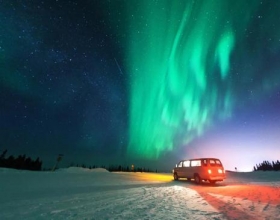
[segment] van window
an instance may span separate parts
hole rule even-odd
[[[204,159],[203,158],[202,163],[204,166],[207,166],[207,161],[208,160]]]
[[[221,162],[219,160],[215,160],[216,164],[220,164],[221,166]]]
[[[209,162],[210,165],[213,166],[222,166],[220,161],[218,160],[210,159]]]
[[[191,166],[193,167],[197,166],[201,166],[201,160],[194,160],[192,161],[191,162]]]
[[[190,165],[190,161],[184,161],[183,163],[183,167],[189,167]]]
[[[177,167],[182,167],[182,162],[183,164],[182,160],[178,165]]]

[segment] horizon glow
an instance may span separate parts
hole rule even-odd
[[[248,172],[253,171],[253,167],[257,164],[261,163],[266,160],[269,160],[270,162],[279,160],[280,150],[279,146],[280,144],[279,134],[280,130],[279,125],[279,120],[272,123],[249,122],[242,127],[236,125],[229,127],[220,125],[222,129],[217,128],[210,132],[205,134],[203,138],[193,141],[190,147],[184,148],[182,151],[183,158],[210,157],[216,157],[221,160],[225,169],[234,171],[235,167],[237,167],[237,171],[242,172]]]

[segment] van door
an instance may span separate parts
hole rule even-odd
[[[199,159],[194,159],[196,160],[191,160],[190,167],[190,172],[191,178],[193,178],[195,173],[199,174],[200,178],[201,176],[201,160]]]
[[[190,176],[190,161],[188,160],[184,161],[183,162],[182,174],[184,178],[189,178]]]
[[[222,176],[224,176],[224,169],[220,161],[221,160],[215,159],[209,159],[209,169],[211,169],[211,175],[215,177]]]
[[[177,166],[176,170],[178,177],[182,177],[183,173],[182,167],[183,169],[182,165],[183,167],[183,161],[180,161]]]

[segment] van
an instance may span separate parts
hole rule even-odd
[[[173,174],[174,180],[178,180],[181,178],[185,178],[188,180],[194,179],[195,183],[199,184],[203,181],[207,181],[211,183],[211,184],[215,184],[218,181],[223,181],[226,177],[224,168],[220,160],[216,158],[199,158],[195,159],[181,160],[176,166],[173,170]]]

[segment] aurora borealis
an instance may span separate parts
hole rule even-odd
[[[216,1],[217,5],[212,2],[200,3],[198,10],[197,5],[187,1],[181,2],[160,1],[149,4],[150,11],[146,7],[140,8],[139,15],[145,18],[140,23],[142,27],[144,22],[147,26],[131,40],[135,45],[129,45],[129,53],[132,77],[130,122],[131,136],[131,148],[148,157],[157,157],[162,151],[174,149],[175,144],[187,144],[195,137],[202,133],[206,127],[212,123],[212,119],[215,115],[219,116],[231,114],[231,95],[228,88],[222,91],[216,86],[216,81],[212,82],[206,78],[213,76],[227,85],[227,76],[230,66],[229,61],[234,43],[234,34],[230,31],[232,27],[228,24],[221,28],[221,22],[224,18],[223,12],[219,19],[213,20],[210,19],[222,9],[216,6],[225,1]],[[136,16],[134,28],[138,21]],[[157,17],[156,22],[151,16]],[[175,143],[176,136],[180,139]],[[167,8],[172,8],[168,14]],[[219,109],[218,115],[215,113]]]
[[[236,93],[234,86],[235,74],[231,65],[231,60],[250,51],[234,50],[245,40],[246,28],[250,23],[250,18],[259,8],[260,2],[255,1],[249,4],[242,1],[233,4],[229,1],[180,1],[153,1],[152,3],[140,5],[132,21],[132,25],[139,32],[133,32],[129,46],[129,71],[132,75],[130,121],[130,133],[131,140],[129,149],[139,155],[143,154],[147,157],[157,157],[166,150],[173,150],[180,146],[189,144],[193,139],[203,134],[203,132],[217,120],[224,120],[229,119],[238,102],[239,94]],[[259,73],[249,72],[240,74],[252,74],[252,78]]]
[[[85,161],[89,164],[108,161],[132,163],[134,161],[151,162],[169,159],[164,165],[174,164],[178,158],[206,156],[211,148],[215,149],[210,156],[217,156],[229,166],[233,163],[224,155],[247,155],[254,151],[255,155],[247,161],[253,165],[260,160],[279,159],[274,157],[280,143],[277,133],[280,116],[278,112],[280,105],[280,67],[279,56],[280,52],[279,3],[274,1],[212,0],[198,1],[134,0],[106,1],[50,1],[31,3],[20,1],[3,1],[0,11],[1,25],[0,38],[1,104],[2,108],[1,121],[1,141],[8,151],[15,154],[21,153],[38,155],[51,162],[53,155],[60,153],[66,154],[65,163]],[[259,138],[271,140],[265,150],[270,149],[272,153],[263,158]],[[254,148],[254,139],[258,148]]]

